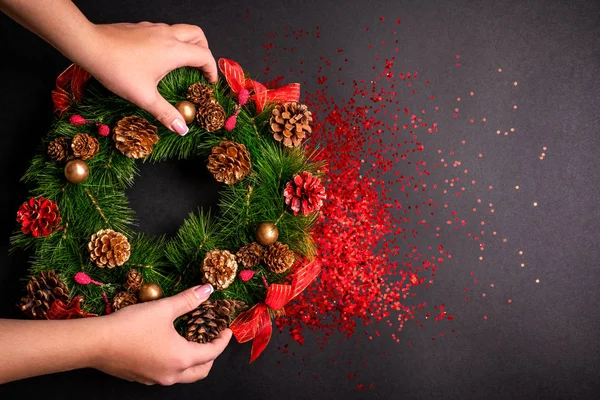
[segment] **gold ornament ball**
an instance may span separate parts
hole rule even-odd
[[[154,283],[149,283],[142,285],[138,293],[138,300],[141,302],[146,302],[150,301],[157,300],[163,297],[163,293],[162,288],[158,285]]]
[[[89,169],[86,163],[79,159],[74,159],[67,163],[64,169],[64,174],[66,178],[70,183],[77,184],[84,182],[89,176]]]
[[[269,246],[273,244],[277,241],[279,236],[279,232],[277,227],[274,223],[268,222],[264,222],[259,224],[256,230],[256,239],[258,243],[265,246]]]
[[[184,119],[186,124],[190,124],[195,120],[196,116],[196,111],[197,113],[196,107],[192,102],[183,100],[176,103],[175,106]]]

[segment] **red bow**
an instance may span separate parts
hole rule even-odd
[[[243,343],[254,339],[252,346],[250,362],[254,362],[266,347],[270,339],[272,332],[272,327],[269,309],[278,310],[282,309],[287,303],[299,294],[314,280],[321,270],[321,264],[317,259],[313,261],[295,271],[293,276],[291,285],[283,284],[273,284],[268,287],[266,297],[264,302],[259,303],[250,309],[239,314],[231,324],[230,328],[239,343]]]
[[[50,308],[47,313],[47,317],[49,320],[53,320],[70,319],[79,318],[94,317],[98,315],[94,314],[85,313],[81,307],[81,303],[84,297],[78,296],[73,297],[67,305],[61,299],[55,299],[52,303]]]
[[[225,77],[227,82],[234,93],[239,95],[242,90],[246,90],[249,92],[254,92],[250,98],[255,102],[257,115],[261,113],[267,104],[272,103],[291,102],[299,100],[300,94],[300,83],[295,83],[289,84],[280,88],[268,90],[263,84],[245,77],[243,70],[237,62],[227,59],[221,58],[218,62],[219,68]]]
[[[56,80],[56,89],[52,91],[52,99],[54,104],[55,110],[60,112],[62,114],[68,109],[72,101],[76,101],[81,99],[84,85],[90,78],[91,74],[74,64],[71,64],[68,68],[59,75]]]

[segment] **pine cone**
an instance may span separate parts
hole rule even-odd
[[[111,229],[102,229],[91,236],[90,242],[88,244],[88,249],[90,253],[90,258],[98,267],[102,268],[106,267],[113,268],[116,266],[121,266],[130,258],[130,245],[126,236]]]
[[[277,273],[282,273],[286,271],[291,268],[295,261],[295,256],[293,251],[289,249],[288,245],[283,244],[279,242],[277,242],[272,245],[268,247],[266,251],[264,256],[265,262],[271,271]]]
[[[250,155],[245,146],[232,141],[224,141],[212,148],[212,153],[209,157],[207,168],[215,177],[218,182],[223,182],[227,184],[233,184],[245,178],[251,169]]]
[[[209,283],[217,290],[221,290],[226,288],[235,280],[238,265],[233,254],[226,250],[211,250],[205,256],[202,267],[203,277],[203,283]]]
[[[66,161],[72,157],[70,144],[69,143],[69,139],[66,137],[60,137],[53,140],[49,145],[47,151],[48,154],[53,161],[60,162]]]
[[[137,303],[137,296],[132,293],[123,291],[118,293],[113,297],[112,306],[115,311],[119,310],[123,308]]]
[[[118,150],[127,157],[137,159],[146,157],[151,154],[154,146],[159,140],[157,133],[157,127],[149,123],[146,119],[135,116],[128,116],[119,120],[113,130],[113,139]]]
[[[196,117],[198,124],[209,132],[213,132],[223,128],[224,124],[225,124],[226,114],[222,106],[215,102],[207,102],[199,107],[197,112]]]
[[[124,285],[123,285],[126,290],[132,293],[137,293],[140,289],[143,284],[143,279],[142,275],[139,271],[135,269],[131,269],[128,273]]]
[[[263,258],[264,249],[259,243],[253,242],[242,247],[236,254],[237,262],[242,264],[246,268],[251,268],[255,266],[261,262]]]
[[[312,121],[312,113],[308,110],[306,105],[299,104],[296,102],[290,102],[276,106],[272,111],[272,115],[270,119],[270,124],[275,140],[282,142],[286,147],[295,147],[299,146],[308,133],[312,132],[310,125]]]
[[[61,221],[59,210],[57,204],[51,200],[41,197],[31,198],[22,204],[18,209],[16,221],[21,224],[21,231],[26,234],[30,234],[35,237],[44,236],[48,236],[56,230]]]
[[[234,315],[245,307],[245,303],[235,300],[226,299],[222,300],[216,300],[208,299],[193,311],[183,316],[182,319],[187,325],[185,336],[186,340],[201,343],[205,343],[209,342],[218,336],[220,332],[227,328],[233,320]]]
[[[55,299],[59,299],[68,305],[70,293],[67,287],[53,269],[49,271],[43,271],[31,277],[26,287],[27,295],[23,297],[18,305],[23,312],[33,319],[47,319],[47,313]]]
[[[83,133],[79,133],[74,136],[71,142],[71,147],[73,156],[82,160],[87,160],[92,158],[98,153],[99,149],[99,143],[97,139],[87,134]]]
[[[214,91],[212,87],[206,84],[200,83],[199,82],[193,84],[188,88],[187,99],[198,106],[203,106],[207,103],[215,101],[214,96]]]
[[[292,181],[288,182],[284,190],[285,203],[289,205],[295,215],[301,213],[306,216],[313,212],[320,210],[326,197],[325,189],[319,178],[314,176],[310,172],[304,171],[302,173],[294,176]]]

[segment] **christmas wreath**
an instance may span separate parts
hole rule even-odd
[[[209,300],[176,322],[179,332],[189,340],[203,343],[211,340],[229,326],[240,343],[253,340],[251,362],[265,349],[272,331],[271,317],[281,314],[285,305],[312,282],[320,270],[310,232],[326,195],[320,179],[324,164],[315,160],[316,150],[307,148],[304,143],[311,131],[311,113],[306,106],[298,103],[300,91],[298,83],[274,89],[246,77],[238,63],[222,58],[218,64],[224,78],[215,85],[208,84],[196,68],[183,68],[173,71],[160,82],[158,89],[162,96],[175,105],[189,126],[189,133],[182,138],[166,129],[144,110],[106,90],[78,66],[73,65],[60,75],[52,95],[58,117],[22,179],[30,188],[31,197],[20,206],[17,215],[18,229],[12,237],[12,247],[33,250],[31,277],[26,287],[26,293],[18,305],[29,317],[36,319],[61,319],[90,317],[112,312],[139,302],[151,301],[202,283],[211,283],[216,290]],[[124,191],[134,183],[137,158],[154,162],[204,156],[209,171],[224,185],[219,194],[219,210],[192,213],[173,238],[155,237],[135,232],[133,212]]]

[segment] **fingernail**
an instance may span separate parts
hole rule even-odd
[[[211,284],[204,284],[193,289],[196,296],[200,299],[205,299],[207,298],[213,293],[214,289]]]
[[[172,129],[177,133],[182,136],[186,135],[188,133],[189,129],[185,123],[181,120],[179,119],[175,119],[171,125],[171,129]]]

